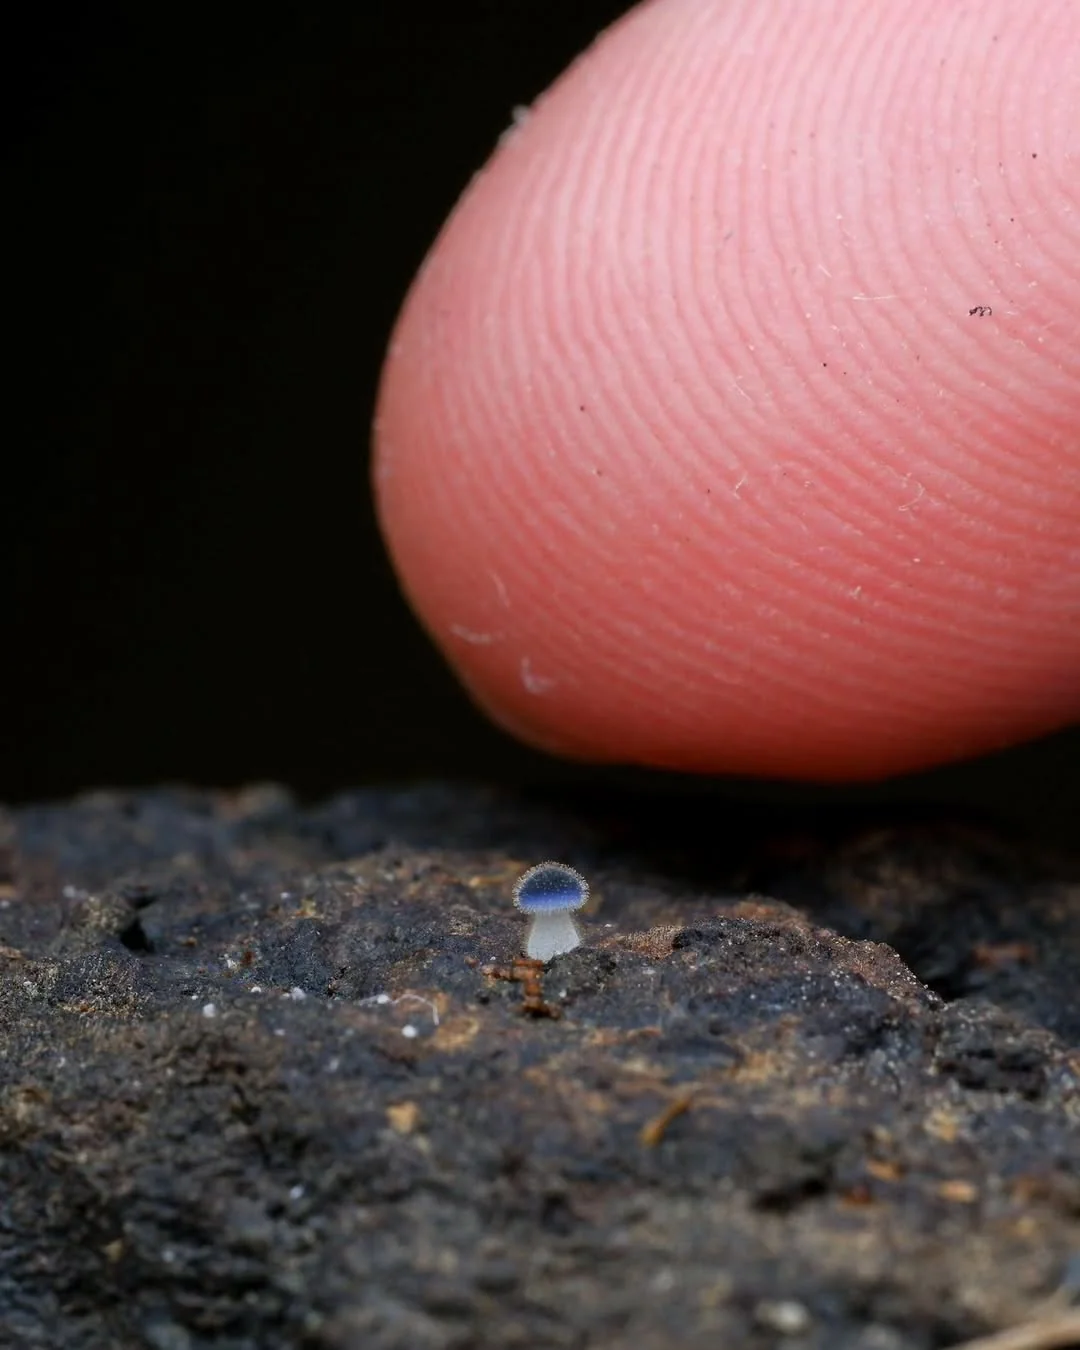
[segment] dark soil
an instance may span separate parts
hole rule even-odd
[[[937,1350],[1023,1319],[1076,1282],[1080,1216],[1080,863],[1014,841],[980,821],[740,814],[704,795],[674,802],[613,793],[559,803],[460,786],[359,792],[307,811],[280,792],[108,794],[8,813],[0,833],[0,1344],[38,1350],[275,1350],[715,1350]],[[515,876],[545,857],[575,865],[593,885],[582,947],[538,973],[515,961],[525,932],[509,898]]]

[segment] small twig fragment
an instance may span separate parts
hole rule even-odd
[[[1067,1350],[1080,1344],[1080,1310],[1073,1310],[1068,1312],[1047,1316],[1004,1331],[970,1340],[954,1347],[953,1350]]]
[[[485,966],[482,972],[492,978],[523,984],[523,998],[520,1010],[521,1014],[558,1020],[562,1014],[560,1008],[545,1001],[543,996],[542,977],[544,961],[521,956],[514,960],[510,966]]]
[[[640,1144],[647,1147],[656,1147],[662,1140],[668,1128],[673,1121],[689,1110],[693,1100],[693,1093],[685,1093],[676,1097],[655,1117],[642,1128],[639,1135]]]

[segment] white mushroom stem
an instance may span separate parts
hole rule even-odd
[[[532,914],[524,951],[529,958],[545,962],[575,949],[581,942],[581,934],[570,910],[551,910]]]

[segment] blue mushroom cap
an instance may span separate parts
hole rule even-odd
[[[518,908],[527,913],[553,912],[579,909],[588,899],[589,887],[584,877],[573,868],[557,862],[545,862],[532,867],[519,878],[514,887],[514,901]]]

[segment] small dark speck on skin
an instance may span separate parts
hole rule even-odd
[[[1037,153],[1033,152],[1031,156],[1033,160],[1038,158],[1037,157]]]

